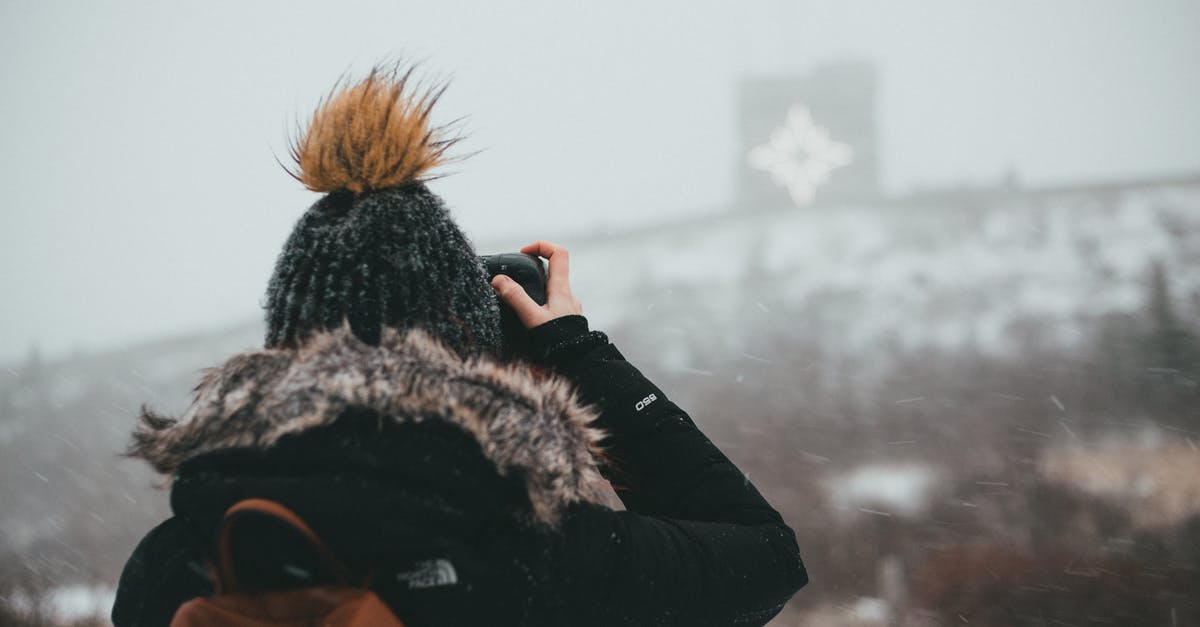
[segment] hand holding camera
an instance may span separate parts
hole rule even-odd
[[[545,283],[546,302],[541,305],[530,293],[530,289],[536,290],[536,285],[526,287],[505,273],[498,273],[491,277],[491,283],[502,302],[511,307],[519,321],[528,330],[556,318],[576,314],[582,314],[582,308],[571,292],[569,282],[569,255],[566,248],[540,240],[520,248],[521,253],[547,258],[549,266],[549,275]]]

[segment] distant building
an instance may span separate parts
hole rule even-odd
[[[736,206],[741,210],[777,209],[783,206],[878,200],[880,188],[876,114],[877,72],[871,64],[857,62],[825,65],[807,76],[743,79],[739,87],[739,134],[740,138],[739,185]]]

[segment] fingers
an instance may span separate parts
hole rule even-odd
[[[547,295],[556,294],[560,296],[570,296],[569,267],[569,254],[566,248],[542,240],[538,240],[519,249],[522,253],[539,255],[548,259],[549,267],[549,275],[547,281]]]
[[[491,284],[500,298],[512,308],[523,325],[527,328],[532,328],[550,319],[549,313],[535,302],[516,281],[505,275],[499,274],[492,278]]]
[[[502,300],[511,307],[526,328],[532,328],[555,318],[575,314],[582,314],[582,307],[571,293],[569,277],[569,255],[566,248],[542,240],[538,240],[521,248],[522,253],[537,255],[548,259],[549,271],[546,288],[547,292],[547,304],[541,307],[534,302],[520,285],[507,276],[501,275],[494,277],[492,284]]]

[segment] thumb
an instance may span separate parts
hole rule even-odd
[[[491,285],[496,291],[501,300],[512,308],[523,325],[527,328],[531,328],[543,322],[547,312],[530,297],[518,283],[506,275],[498,274],[493,279]]]

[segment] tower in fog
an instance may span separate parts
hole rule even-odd
[[[860,61],[824,65],[806,76],[748,78],[741,81],[739,91],[739,170],[737,207],[741,210],[775,209],[786,206],[803,206],[876,200],[880,193],[876,120],[877,73],[872,65]]]

